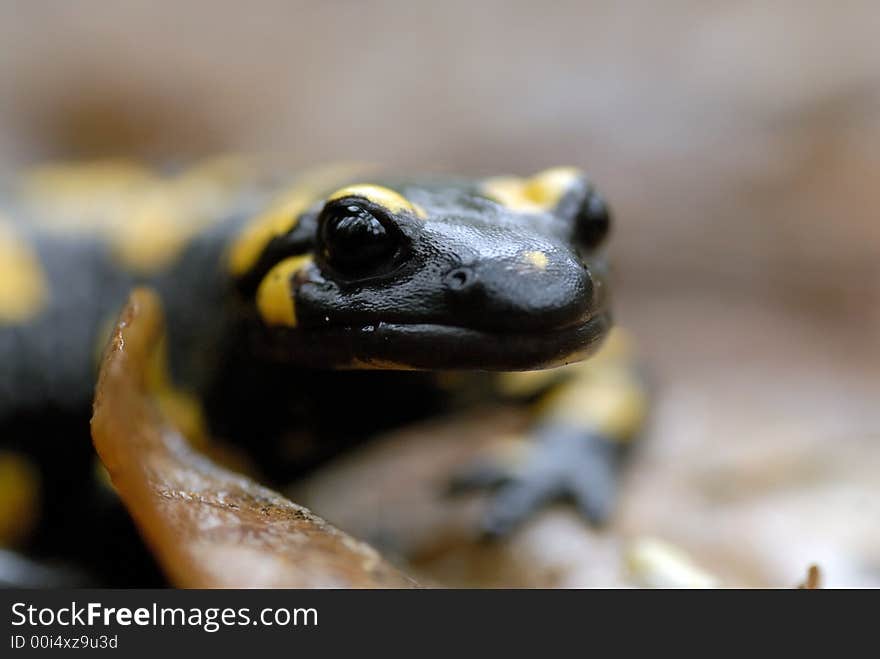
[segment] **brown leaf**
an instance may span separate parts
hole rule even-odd
[[[121,497],[173,585],[183,587],[414,587],[414,582],[387,563],[373,548],[348,536],[300,506],[244,477],[220,467],[194,449],[167,418],[163,417],[149,382],[149,371],[161,357],[160,344],[165,328],[159,299],[151,290],[135,289],[120,318],[104,356],[95,398],[92,433],[95,446]]]

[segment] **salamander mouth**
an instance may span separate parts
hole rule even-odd
[[[559,366],[584,359],[597,350],[611,326],[610,312],[595,311],[577,322],[556,328],[525,332],[493,332],[464,327],[431,323],[380,323],[363,327],[333,326],[285,331],[275,336],[271,342],[273,356],[309,367],[345,369],[420,370],[473,370],[498,371],[535,370]]]

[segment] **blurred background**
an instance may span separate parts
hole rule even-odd
[[[681,549],[726,585],[785,585],[800,581],[809,563],[819,563],[828,586],[880,586],[880,38],[880,10],[876,2],[458,2],[146,2],[31,2],[4,0],[0,4],[0,171],[7,174],[42,159],[129,155],[173,161],[233,150],[266,155],[294,168],[340,159],[377,161],[399,168],[472,174],[507,172],[526,174],[550,165],[571,164],[586,169],[612,202],[617,221],[613,243],[618,319],[638,337],[658,397],[652,426],[627,478],[618,521],[607,534],[584,532],[559,511],[515,541],[515,557],[478,557],[452,546],[429,552],[417,569],[439,581],[469,585],[614,585],[630,583],[622,568],[628,545],[653,536]],[[311,490],[316,510],[358,535],[364,517],[318,481]],[[371,501],[393,511],[394,501]],[[381,468],[382,455],[365,456]]]

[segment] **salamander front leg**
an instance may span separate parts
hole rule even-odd
[[[620,469],[631,441],[644,425],[648,405],[644,384],[634,362],[628,340],[616,330],[604,348],[591,361],[560,369],[559,378],[546,386],[537,399],[534,424],[519,449],[503,457],[484,458],[461,471],[453,480],[452,490],[489,489],[492,494],[482,525],[484,533],[491,537],[505,536],[549,503],[563,501],[573,502],[584,518],[593,525],[601,525],[608,521],[614,510]]]

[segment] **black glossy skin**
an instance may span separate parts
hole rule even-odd
[[[130,519],[110,489],[97,480],[96,459],[88,431],[99,353],[106,333],[133,285],[145,281],[115,264],[102,240],[86,233],[69,236],[46,235],[32,228],[26,216],[12,211],[4,215],[16,220],[41,260],[52,293],[48,306],[38,317],[18,325],[0,325],[0,449],[25,455],[40,470],[42,511],[38,526],[26,549],[29,555],[64,565],[62,585],[160,585],[164,580],[147,552],[141,549]],[[227,320],[227,278],[218,266],[233,225],[243,217],[232,217],[202,235],[184,250],[182,258],[166,270],[145,280],[161,293],[172,330],[169,349],[176,377],[197,387],[209,387],[215,367],[214,351],[222,338],[217,331]],[[66,576],[68,563],[76,567],[74,577]]]
[[[101,238],[84,233],[64,239],[39,233],[13,203],[6,214],[18,221],[45,264],[53,294],[50,306],[38,317],[21,325],[0,327],[0,434],[3,446],[32,456],[49,484],[44,522],[32,549],[39,555],[95,555],[83,534],[102,534],[102,521],[84,532],[79,510],[106,506],[106,493],[93,485],[87,421],[101,331],[136,282],[156,286],[167,309],[171,361],[177,383],[201,396],[212,436],[233,442],[245,440],[263,473],[279,486],[351,443],[362,441],[379,430],[449,409],[461,398],[436,386],[430,370],[525,370],[560,365],[583,358],[596,349],[609,328],[605,266],[598,251],[608,229],[608,211],[586,180],[579,180],[549,209],[531,212],[513,210],[485,196],[477,181],[426,182],[399,181],[386,184],[424,211],[425,217],[394,211],[357,196],[312,205],[290,232],[269,241],[253,268],[236,278],[229,274],[224,257],[245,224],[273,194],[244,197],[192,239],[177,260],[153,276],[136,276],[115,264]],[[288,256],[311,253],[315,261],[290,280],[297,320],[296,327],[266,326],[255,305],[255,291],[270,268]],[[367,211],[392,238],[352,267],[327,231],[328,221],[339,208]],[[63,432],[79,435],[83,438],[59,451],[52,438]],[[541,252],[543,267],[522,261],[526,252]],[[74,536],[87,544],[72,550],[62,545]],[[113,574],[110,583],[131,583],[131,575]]]
[[[314,236],[315,264],[295,279],[295,300],[298,322],[294,329],[272,329],[264,340],[280,359],[310,366],[346,368],[355,363],[387,363],[428,370],[530,370],[579,360],[595,348],[609,327],[604,262],[594,251],[608,231],[608,210],[585,180],[566,193],[557,208],[544,212],[518,212],[487,198],[474,183],[422,184],[399,182],[389,184],[426,213],[425,219],[408,212],[393,213],[358,196],[336,200],[303,219],[296,232]],[[322,225],[335,209],[360,208],[379,218],[397,236],[394,256],[376,259],[376,266],[352,273],[337,266],[322,239]],[[522,254],[538,252],[547,259],[543,269],[528,265]]]

